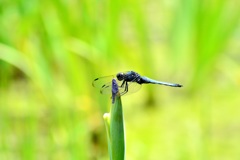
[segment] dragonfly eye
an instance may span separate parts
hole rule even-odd
[[[124,74],[122,73],[118,73],[117,76],[116,76],[119,81],[122,81],[124,78]]]

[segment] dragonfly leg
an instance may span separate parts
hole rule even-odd
[[[123,82],[120,87],[123,87],[125,82],[127,81],[123,80]]]
[[[128,92],[128,83],[126,81],[125,92]]]
[[[128,92],[128,84],[126,80],[125,84],[126,83],[125,87],[124,92],[121,93],[121,95],[123,95]]]

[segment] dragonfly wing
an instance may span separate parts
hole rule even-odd
[[[127,95],[137,92],[141,87],[141,85],[137,83],[133,82],[128,82],[128,88],[126,91],[126,87],[125,83],[123,86],[121,81],[117,81],[119,91],[121,95],[121,96],[126,95]],[[104,84],[100,90],[100,93],[103,94],[111,94],[112,92],[112,82],[111,82]]]
[[[126,95],[128,95],[136,92],[141,89],[141,86],[143,86],[135,82],[128,82],[128,89],[126,93],[126,86],[125,84],[122,88],[120,85],[119,90],[119,91],[121,95],[121,96]]]
[[[112,82],[107,82],[109,83],[106,83],[101,87],[100,92],[102,94],[111,94],[112,92]],[[118,88],[120,93],[124,91],[125,85],[121,86],[122,82],[117,80],[116,81],[118,85]]]
[[[121,81],[117,80],[116,75],[109,75],[111,76],[100,77],[93,80],[92,85],[96,88],[100,89],[100,93],[103,94],[111,94],[112,90],[112,79],[115,78],[117,82],[120,94],[122,95],[126,95],[137,92],[141,87],[142,86],[134,81],[136,80],[134,80],[131,82],[127,82],[128,85],[126,90],[126,82]],[[122,73],[126,73],[128,72],[124,72]]]
[[[109,76],[100,77],[95,79],[94,79],[92,83],[93,87],[100,89],[102,89],[103,88],[105,84],[107,84],[111,82],[114,77],[115,79],[115,75],[111,75]]]
[[[105,83],[101,88],[100,91],[101,94],[111,94],[112,90],[112,82],[107,82],[109,83]]]
[[[122,87],[120,86],[122,83],[122,82],[117,80],[115,77],[116,77],[115,75],[111,75],[111,76],[100,77],[95,79],[92,83],[92,84],[95,88],[100,89],[100,93],[103,94],[111,94],[112,92],[112,79],[114,79],[115,78],[120,89]]]

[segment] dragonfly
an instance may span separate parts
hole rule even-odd
[[[111,94],[112,92],[112,79],[116,79],[118,86],[119,92],[121,96],[131,94],[136,92],[141,88],[142,84],[155,84],[168,86],[173,87],[182,87],[182,85],[181,84],[158,81],[141,75],[134,71],[129,71],[125,72],[120,72],[116,74],[108,76],[100,77],[93,80],[92,84],[95,88],[99,89],[101,94]]]

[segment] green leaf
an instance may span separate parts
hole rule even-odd
[[[110,120],[109,122],[110,118],[110,114],[109,113],[105,113],[103,116],[103,118],[104,120],[107,133],[108,145],[108,149],[110,157],[112,157],[111,154],[112,156],[111,147],[110,132]]]
[[[111,148],[111,152],[112,152],[111,156],[111,160],[124,160],[125,154],[125,147],[124,124],[122,107],[121,98],[119,94],[117,94],[115,98],[115,100],[113,104],[112,104],[110,116],[110,132]]]
[[[115,79],[113,79],[112,82],[112,105],[110,111],[110,115],[109,113],[105,113],[103,117],[104,119],[107,132],[108,142],[108,148],[109,152],[110,160],[124,160],[125,154],[125,144],[124,127],[123,112],[122,108],[121,97],[119,92],[117,83]]]

